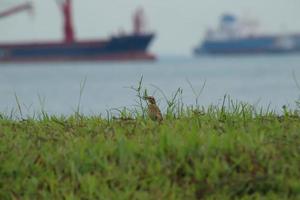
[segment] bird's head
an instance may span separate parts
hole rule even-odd
[[[156,104],[155,98],[152,96],[146,96],[145,99],[148,100],[149,103],[152,104]]]

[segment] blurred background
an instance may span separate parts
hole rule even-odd
[[[157,33],[157,37],[150,50],[160,55],[190,55],[193,47],[203,39],[206,30],[210,27],[214,27],[218,24],[220,16],[224,13],[232,13],[240,17],[247,18],[253,18],[258,21],[265,31],[278,33],[287,32],[300,32],[300,13],[299,14],[300,1],[296,0],[246,0],[242,1],[236,0],[189,0],[188,2],[180,0],[112,0],[73,0],[74,27],[76,31],[76,35],[79,39],[108,37],[122,29],[127,31],[131,30],[131,23],[132,15],[136,8],[140,6],[144,8],[147,19],[147,25],[149,29]],[[33,15],[19,14],[0,21],[0,41],[33,40],[58,39],[62,38],[62,20],[60,11],[57,7],[55,0],[32,0],[34,7]],[[2,10],[21,3],[26,2],[25,0],[0,0]]]
[[[299,11],[300,1],[296,0],[253,0],[249,1],[229,0],[191,0],[187,1],[177,0],[109,0],[72,0],[73,25],[76,40],[103,40],[124,34],[131,34],[133,30],[132,22],[136,8],[143,8],[145,16],[142,21],[143,32],[156,35],[146,49],[157,58],[153,61],[121,61],[112,59],[113,62],[93,61],[88,60],[73,62],[0,62],[0,111],[9,112],[16,107],[16,95],[22,104],[24,112],[32,113],[39,110],[43,107],[47,112],[55,114],[72,114],[78,105],[81,85],[85,83],[80,103],[82,112],[86,114],[100,114],[111,108],[130,107],[135,104],[135,93],[128,87],[137,85],[142,75],[145,85],[158,99],[160,105],[164,110],[165,104],[162,92],[156,90],[158,86],[169,98],[179,87],[183,89],[182,98],[187,105],[195,104],[195,96],[189,83],[199,92],[204,85],[199,101],[200,105],[220,104],[224,95],[228,94],[234,99],[248,102],[257,106],[269,107],[279,111],[284,104],[294,108],[300,92],[296,82],[300,77],[300,52],[294,51],[296,43],[289,44],[290,35],[296,38],[300,33],[300,15]],[[44,41],[64,42],[64,23],[62,11],[59,5],[64,5],[65,1],[45,0],[31,0],[33,8],[29,13],[25,12],[16,13],[7,17],[0,17],[0,55],[1,53],[1,44]],[[226,40],[235,37],[253,37],[253,34],[280,36],[274,54],[270,52],[234,54],[227,55],[221,54],[201,55],[203,42],[221,38]],[[240,22],[255,22],[248,35],[244,36],[235,24],[235,20],[223,21],[226,26],[221,32],[223,15],[237,17]],[[0,13],[27,2],[23,0],[0,0]],[[211,30],[216,30],[223,33],[211,39],[207,34]],[[194,53],[195,49],[199,49],[200,55]],[[133,35],[143,35],[134,31]],[[254,45],[253,40],[248,43]],[[234,33],[239,30],[238,35]]]

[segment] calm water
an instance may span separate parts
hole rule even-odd
[[[206,85],[199,99],[200,104],[206,106],[212,104],[221,104],[222,99],[225,94],[230,95],[233,99],[248,102],[257,106],[266,106],[270,104],[273,109],[280,110],[282,105],[289,105],[295,108],[295,101],[300,96],[300,92],[293,78],[293,72],[300,83],[300,55],[282,55],[278,56],[213,57],[193,58],[162,58],[156,62],[150,63],[144,62],[128,63],[104,63],[90,62],[74,63],[0,64],[0,111],[8,113],[13,109],[17,108],[15,93],[21,103],[23,113],[31,113],[40,111],[42,106],[48,113],[67,115],[74,112],[78,104],[80,93],[80,84],[86,79],[81,101],[81,111],[86,114],[94,114],[105,113],[105,109],[118,108],[125,106],[130,107],[135,104],[135,93],[128,87],[137,85],[142,74],[144,78],[143,85],[160,100],[160,106],[164,108],[164,101],[160,92],[156,90],[154,86],[158,87],[169,96],[176,91],[179,87],[183,89],[183,99],[186,104],[194,104],[195,98],[187,81],[188,79],[196,90],[200,90],[206,80]]]

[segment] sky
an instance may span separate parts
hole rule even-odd
[[[241,17],[252,18],[259,21],[262,29],[266,32],[277,33],[300,32],[300,0],[73,0],[73,8],[74,22],[77,39],[87,39],[106,38],[123,30],[128,32],[132,30],[131,20],[133,12],[136,8],[141,6],[144,8],[147,19],[148,30],[155,32],[157,36],[151,46],[150,51],[159,55],[191,55],[193,48],[200,43],[209,27],[216,27],[218,23],[220,15],[224,13],[232,13]],[[34,15],[29,15],[25,13],[20,13],[8,18],[2,18],[0,21],[0,42],[16,41],[51,40],[59,40],[63,37],[62,32],[62,20],[61,15],[54,0],[32,0],[35,7]],[[25,0],[0,0],[0,11],[9,7]]]

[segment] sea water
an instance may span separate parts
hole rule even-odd
[[[247,102],[258,108],[262,107],[280,111],[283,105],[296,109],[296,102],[300,95],[300,89],[297,85],[297,80],[300,84],[300,54],[292,55],[245,56],[189,57],[160,57],[157,61],[151,62],[78,62],[48,63],[0,63],[0,112],[8,114],[13,111],[20,112],[19,105],[23,115],[30,115],[44,111],[49,114],[64,115],[72,114],[79,108],[81,113],[88,115],[94,115],[105,114],[107,110],[127,108],[134,108],[137,103],[136,92],[130,87],[137,87],[142,76],[143,78],[142,87],[147,89],[149,95],[155,96],[163,111],[166,107],[165,97],[169,99],[174,95],[178,88],[182,89],[182,93],[178,97],[186,105],[195,105],[198,94],[203,89],[198,98],[198,104],[205,107],[212,105],[221,105],[225,94],[233,100]]]

